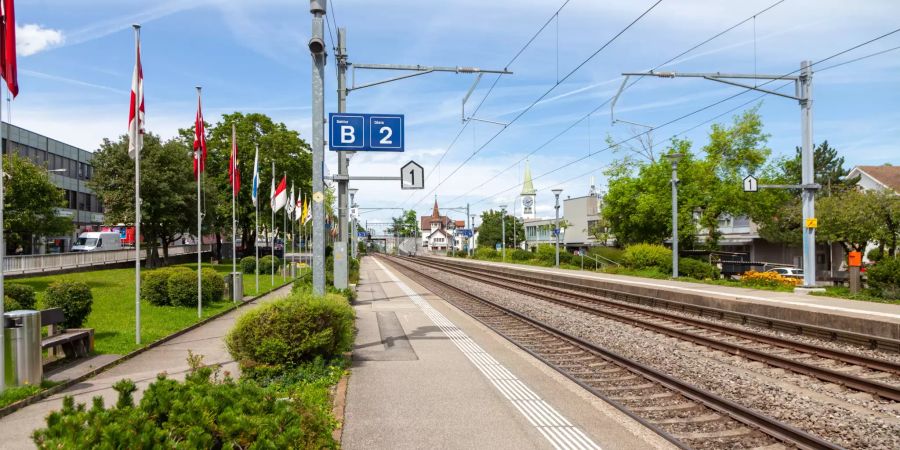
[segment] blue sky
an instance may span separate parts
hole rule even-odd
[[[311,28],[307,2],[294,0],[192,0],[147,2],[112,0],[19,0],[18,4],[20,96],[12,103],[12,123],[87,149],[95,149],[103,138],[125,133],[133,54],[132,23],[141,22],[148,129],[167,137],[191,124],[196,110],[194,85],[204,85],[204,113],[209,122],[232,110],[263,112],[310,138],[310,61],[306,45]],[[410,158],[424,165],[428,177],[425,191],[401,191],[394,182],[358,182],[360,206],[430,209],[435,193],[443,207],[472,205],[473,213],[513,201],[523,168],[519,161],[610,98],[621,83],[621,72],[647,70],[773,4],[775,0],[718,1],[666,0],[554,89],[543,100],[507,128],[471,121],[451,148],[451,143],[462,127],[460,101],[475,78],[471,75],[432,74],[350,93],[347,111],[406,114],[406,154],[358,154],[351,160],[351,175],[392,175]],[[393,1],[336,0],[329,2],[330,23],[347,28],[350,62],[467,66],[502,69],[563,2],[497,0]],[[664,70],[779,73],[795,71],[803,58],[815,61],[900,27],[900,2],[889,0],[857,2],[788,0],[668,65]],[[900,50],[814,74],[814,141],[828,139],[851,164],[900,163]],[[509,67],[515,75],[504,76],[486,98],[476,117],[508,123],[656,0],[570,1],[555,19]],[[586,195],[591,175],[603,188],[603,167],[617,156],[606,149],[606,136],[624,140],[643,128],[612,123],[606,106],[530,156],[541,215],[552,216],[552,187],[563,187],[564,195]],[[616,105],[616,118],[656,126],[738,93],[740,89],[700,79],[644,79],[626,92]],[[789,154],[800,141],[800,113],[796,102],[767,95],[760,109],[775,155]],[[694,128],[683,135],[702,147],[709,124],[697,126],[758,96],[748,93],[652,132],[657,152],[672,136]],[[819,68],[900,45],[899,33],[822,64]],[[334,61],[326,67],[326,112],[336,111]],[[486,74],[471,98],[468,111],[484,98],[495,77]],[[357,83],[372,81],[390,74],[358,71]],[[394,210],[363,214],[372,222],[388,220]],[[460,163],[483,145],[480,152],[451,176]],[[333,154],[328,154],[328,167],[336,167]],[[717,120],[729,122],[732,112]]]

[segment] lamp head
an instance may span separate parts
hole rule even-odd
[[[684,154],[680,153],[671,153],[664,156],[673,164],[677,164],[684,156]]]
[[[552,190],[553,194],[557,197],[559,197],[559,196],[563,190],[564,189],[557,188]]]
[[[351,188],[349,189],[349,193],[351,196],[355,196],[355,194],[360,190],[357,188]]]

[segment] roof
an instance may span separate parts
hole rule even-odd
[[[432,216],[420,216],[420,229],[427,230],[431,228],[431,223],[434,222],[441,223],[444,228],[452,221],[449,217],[445,216],[440,216],[436,218]]]
[[[441,217],[439,211],[438,203],[436,197],[435,199],[433,209],[433,211],[431,217],[436,219]]]
[[[856,169],[864,173],[876,181],[898,193],[900,193],[900,166],[882,165],[878,166],[856,166]]]
[[[520,195],[535,195],[536,191],[534,187],[529,162],[526,158],[524,176],[523,187],[522,191]]]
[[[456,229],[457,228],[465,228],[465,224],[466,225],[464,220],[456,220],[454,221]]]

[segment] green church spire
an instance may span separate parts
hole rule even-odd
[[[526,158],[525,167],[523,187],[522,191],[520,195],[524,196],[527,195],[536,195],[536,191],[533,185],[532,176],[530,168],[529,162]]]

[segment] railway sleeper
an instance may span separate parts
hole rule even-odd
[[[746,436],[756,431],[743,425],[740,425],[733,428],[721,431],[701,432],[686,432],[682,433],[674,432],[669,432],[674,436],[680,440],[704,440],[735,437]]]
[[[652,424],[657,425],[663,425],[689,423],[705,423],[723,420],[729,420],[728,418],[716,413],[710,413],[697,416],[678,418],[673,418],[654,420],[648,421]]]

